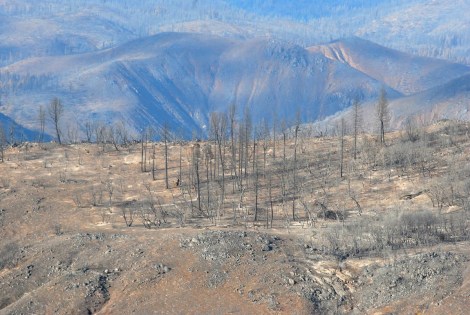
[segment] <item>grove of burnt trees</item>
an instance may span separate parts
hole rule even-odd
[[[295,224],[305,226],[322,226],[331,223],[338,228],[328,229],[324,236],[332,255],[359,255],[387,248],[398,248],[438,242],[467,239],[469,235],[470,193],[470,170],[463,155],[470,139],[468,123],[441,121],[445,128],[436,132],[425,126],[417,117],[410,117],[403,131],[387,135],[387,141],[383,143],[385,131],[378,129],[378,135],[363,134],[361,105],[356,102],[348,119],[342,119],[336,128],[327,132],[315,130],[299,118],[294,122],[280,121],[274,118],[269,121],[253,122],[250,111],[232,105],[228,111],[211,113],[207,140],[184,140],[165,123],[162,128],[145,128],[136,141],[122,121],[109,125],[99,122],[86,122],[84,128],[87,142],[96,143],[100,155],[136,153],[140,155],[140,172],[150,175],[151,182],[145,182],[139,198],[132,202],[115,202],[116,191],[123,195],[125,185],[117,180],[102,180],[102,184],[92,188],[93,206],[101,208],[104,222],[113,208],[119,208],[126,227],[141,225],[147,228],[161,227],[176,221],[182,226],[193,220],[199,224],[277,227],[289,227]],[[390,182],[398,178],[418,183],[415,191],[397,197],[397,201],[426,196],[433,208],[424,209],[418,214],[411,214],[397,204],[392,214],[378,216],[369,224],[371,208],[363,189],[368,186],[379,186],[381,181]],[[0,127],[0,154],[8,145],[6,134]],[[461,210],[449,215],[442,210],[452,206]],[[40,108],[39,121],[44,124],[45,109]],[[77,195],[73,202],[79,207],[84,206]],[[377,126],[382,126],[380,117],[376,116]],[[102,201],[103,195],[108,197],[106,202]],[[61,180],[67,181],[65,174]],[[63,141],[63,146],[70,141]]]
[[[469,196],[461,186],[458,193],[442,193],[445,197],[440,197],[439,190],[431,181],[437,170],[437,164],[448,162],[435,160],[435,151],[440,150],[443,144],[433,142],[433,136],[426,133],[422,127],[408,126],[399,139],[390,139],[389,143],[384,143],[385,129],[379,129],[378,137],[362,134],[361,106],[356,103],[349,119],[343,119],[332,136],[311,137],[312,133],[308,125],[294,124],[290,128],[286,122],[269,124],[265,121],[253,124],[249,110],[239,110],[233,105],[227,113],[211,113],[209,138],[205,141],[194,140],[185,144],[171,133],[170,140],[164,141],[164,164],[160,165],[160,176],[165,176],[165,184],[171,176],[169,188],[179,187],[182,196],[178,199],[178,207],[199,218],[206,218],[215,224],[228,219],[232,222],[257,225],[272,226],[273,221],[289,223],[294,222],[307,222],[312,225],[319,219],[342,221],[352,212],[362,213],[361,198],[353,188],[349,188],[344,199],[334,194],[333,189],[346,181],[364,182],[374,171],[381,170],[407,177],[418,174],[430,184],[421,189],[429,196],[438,207],[446,200],[446,204],[464,204]],[[377,116],[377,125],[385,126],[383,118],[387,115]],[[168,146],[175,147],[179,147],[177,155],[169,153]],[[174,171],[168,176],[168,166],[179,169],[176,176]],[[143,165],[147,165],[145,157],[148,153],[142,149]],[[275,155],[276,147],[282,154]],[[143,172],[151,169],[143,166]]]

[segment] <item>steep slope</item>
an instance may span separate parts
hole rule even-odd
[[[470,73],[444,84],[409,96],[398,97],[389,101],[389,108],[391,116],[390,125],[391,130],[403,128],[410,118],[419,124],[431,124],[443,119],[466,120],[470,120]],[[352,114],[350,109],[346,109],[317,122],[306,125],[315,132],[335,131],[342,118],[351,121]],[[377,120],[375,114],[377,100],[371,100],[362,103],[362,109],[364,124],[363,128],[369,132],[377,132]]]
[[[11,16],[1,13],[0,9],[0,66],[10,64],[17,61],[26,59],[30,57],[49,56],[57,56],[88,52],[93,51],[115,44],[115,39],[120,42],[128,40],[136,37],[131,32],[121,25],[91,12],[83,13],[79,12],[53,18],[49,16],[46,18],[43,16]]]
[[[452,1],[394,0],[352,0],[347,2],[338,0],[293,1],[175,0],[105,0],[70,1],[66,0],[43,0],[32,5],[30,0],[0,0],[0,66],[32,56],[59,55],[90,51],[122,44],[129,40],[152,35],[164,31],[195,32],[240,38],[250,38],[262,36],[269,36],[293,42],[305,46],[327,41],[336,38],[356,35],[393,48],[415,54],[441,58],[469,64],[470,32],[468,32],[470,23],[470,3],[465,0]]]
[[[470,2],[466,0],[446,1],[428,1],[418,0],[416,1],[403,1],[404,5],[400,7],[394,6],[382,8],[382,13],[377,12],[381,10],[371,11],[371,19],[356,31],[355,35],[399,50],[430,57],[436,57],[454,61],[460,63],[470,64],[469,52],[470,34],[469,30],[470,22]]]
[[[334,41],[328,44],[310,47],[309,50],[313,52],[320,52],[330,59],[342,62],[390,86],[404,94],[408,95],[423,91],[443,84],[451,80],[470,72],[470,67],[441,60],[415,56],[381,46],[372,42],[355,37]]]
[[[14,121],[10,118],[0,113],[0,128],[2,128],[3,134],[5,137],[5,141],[11,144],[16,141],[37,141],[40,137],[40,133],[25,128]],[[46,134],[43,140],[48,141],[52,138]],[[0,143],[2,140],[0,138]]]
[[[181,129],[187,136],[193,131],[204,133],[207,127],[209,111],[225,111],[229,104],[236,103],[240,109],[247,107],[251,108],[255,122],[267,117],[274,112],[280,117],[288,121],[293,119],[297,110],[302,111],[304,120],[314,120],[334,113],[348,106],[355,97],[367,100],[375,97],[382,83],[342,63],[329,59],[318,53],[312,53],[298,46],[271,40],[230,40],[208,35],[179,33],[163,33],[158,35],[137,40],[115,48],[86,54],[49,58],[34,58],[0,69],[2,85],[11,102],[2,111],[34,129],[35,123],[31,116],[32,110],[40,104],[46,105],[52,97],[60,97],[66,107],[67,120],[76,120],[81,125],[90,120],[101,120],[106,121],[125,120],[135,132],[150,124],[158,127],[168,122],[175,131]],[[389,89],[389,96],[396,97],[401,94]]]
[[[469,74],[453,80],[445,84],[411,96],[393,100],[390,105],[394,113],[394,124],[399,127],[409,116],[416,116],[425,122],[434,122],[440,119],[453,119],[466,120],[470,119],[470,74]]]

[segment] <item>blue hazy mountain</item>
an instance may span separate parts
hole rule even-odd
[[[18,141],[36,141],[40,139],[40,133],[29,129],[25,128],[17,123],[7,116],[0,113],[0,128],[2,128],[3,134],[7,143],[13,144]],[[46,134],[43,139],[45,141],[49,141],[53,138]]]
[[[310,47],[309,50],[313,52],[320,52],[329,58],[346,64],[362,72],[375,79],[385,83],[404,94],[408,95],[424,91],[443,84],[451,80],[462,76],[470,72],[469,66],[432,58],[416,56],[381,46],[375,43],[356,37],[337,40],[327,44]]]
[[[66,108],[65,121],[81,127],[88,121],[99,120],[104,122],[123,121],[136,132],[148,125],[168,123],[188,134],[194,131],[204,133],[207,129],[209,112],[226,110],[234,102],[239,108],[250,107],[255,120],[270,119],[273,113],[291,122],[297,111],[302,111],[304,121],[312,121],[336,114],[349,106],[354,98],[372,103],[383,85],[394,105],[407,98],[411,110],[422,93],[441,88],[451,81],[454,88],[468,73],[470,41],[470,3],[466,1],[383,0],[379,1],[303,1],[161,0],[84,0],[80,1],[46,0],[39,2],[28,0],[0,1],[0,113],[30,129],[38,129],[37,113],[39,106],[47,106],[53,97],[61,98]],[[440,108],[444,108],[444,97],[439,97]],[[461,104],[465,103],[465,93],[460,93]],[[432,100],[426,106],[434,106]]]
[[[46,106],[53,97],[59,97],[66,108],[66,117],[83,125],[85,121],[98,120],[108,122],[124,120],[135,131],[148,125],[158,126],[167,123],[189,134],[193,131],[204,132],[208,124],[209,113],[213,111],[225,111],[230,104],[235,104],[241,109],[249,107],[255,121],[271,118],[274,114],[287,121],[293,121],[296,111],[303,112],[305,120],[315,120],[335,113],[349,106],[354,98],[367,100],[376,98],[383,83],[341,62],[329,59],[320,53],[313,53],[297,45],[279,41],[261,39],[245,40],[235,40],[209,35],[182,33],[164,33],[136,40],[117,47],[83,54],[33,58],[2,68],[1,83],[9,101],[3,107],[14,119],[34,129],[34,123],[27,124],[32,119],[31,113],[37,112],[40,105]],[[389,96],[394,97],[402,96],[399,92],[389,88]]]
[[[302,1],[188,0],[144,0],[140,1],[126,0],[45,0],[41,1],[23,0],[0,1],[0,65],[14,62],[27,57],[79,53],[120,45],[130,40],[157,34],[164,31],[195,32],[240,38],[271,37],[295,43],[305,47],[339,38],[358,36],[382,45],[418,55],[469,63],[470,35],[469,29],[470,21],[470,2],[463,0],[454,1],[394,0],[362,0],[344,1],[334,0]]]

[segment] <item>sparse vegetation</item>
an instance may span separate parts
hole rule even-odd
[[[122,0],[45,0],[32,4],[30,0],[0,1],[0,314],[11,314],[265,314],[467,314],[470,307],[470,117],[469,102],[470,62],[469,1],[352,0],[348,1]]]
[[[59,144],[62,144],[61,138],[61,134],[62,132],[60,127],[61,119],[63,115],[64,111],[63,106],[59,98],[54,98],[51,102],[49,108],[49,116],[54,126],[55,131],[57,140]]]
[[[36,245],[23,239],[32,233],[36,235],[48,229],[64,243],[78,231],[101,231],[89,240],[100,240],[110,232],[141,240],[130,242],[134,247],[149,237],[162,237],[157,230],[174,235],[175,229],[186,239],[179,255],[187,256],[186,247],[210,255],[213,241],[205,248],[209,235],[192,237],[193,229],[203,227],[217,231],[224,227],[229,229],[218,236],[220,245],[233,244],[233,252],[227,247],[227,262],[232,270],[225,274],[212,263],[207,266],[209,288],[219,287],[237,272],[237,259],[248,259],[255,268],[293,268],[292,274],[283,271],[268,278],[283,285],[264,291],[270,286],[263,286],[258,293],[261,300],[284,291],[287,285],[313,309],[325,311],[333,309],[342,312],[355,307],[352,297],[368,291],[359,285],[355,286],[356,293],[349,289],[344,276],[353,282],[359,274],[352,266],[358,261],[381,261],[393,267],[395,258],[416,251],[435,250],[435,246],[451,249],[458,244],[468,244],[470,236],[470,172],[466,157],[470,144],[465,122],[444,121],[434,125],[416,127],[411,134],[419,134],[419,139],[402,132],[388,133],[384,146],[376,136],[347,130],[345,120],[335,136],[311,137],[307,127],[299,124],[292,129],[282,127],[278,138],[264,126],[251,127],[247,111],[240,122],[221,113],[213,116],[213,137],[207,141],[173,142],[169,132],[166,143],[155,142],[147,135],[142,143],[118,142],[119,150],[104,150],[102,142],[78,144],[28,144],[5,147],[5,161],[1,165],[2,175],[12,171],[21,176],[3,177],[0,192],[2,235],[9,235],[10,244]],[[5,308],[20,298],[4,292],[7,287],[0,286],[4,296],[9,296],[9,300],[1,300]],[[107,284],[120,278],[120,272],[101,273]],[[181,261],[174,257],[171,273],[160,273],[165,277],[178,272]],[[309,267],[305,272],[302,260],[312,265],[331,263],[327,269]],[[272,303],[265,302],[281,311],[287,302],[279,298]],[[112,287],[106,290],[106,298],[96,300],[104,305],[114,295]],[[331,283],[314,280],[327,277],[326,270],[335,274]],[[261,237],[260,244],[253,242],[262,228],[269,237]],[[36,266],[27,270],[26,278],[35,277]],[[3,265],[4,278],[15,273]],[[170,255],[171,239],[162,255]],[[122,245],[109,241],[101,245],[116,247]],[[120,259],[119,268],[133,268]],[[274,157],[274,147],[281,149],[280,154]],[[283,254],[288,257],[285,262],[277,261]],[[23,258],[19,257],[14,264],[23,265]],[[437,273],[447,277],[448,270]],[[246,239],[238,246],[233,242]],[[59,253],[67,253],[69,249],[63,248]],[[418,292],[427,292],[424,287]]]

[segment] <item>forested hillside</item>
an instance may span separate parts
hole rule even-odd
[[[47,0],[36,3],[26,0],[0,1],[0,61],[4,64],[34,55],[69,54],[118,45],[130,39],[152,35],[162,31],[195,31],[242,38],[262,36],[268,36],[290,41],[304,46],[308,46],[338,38],[355,35],[401,50],[425,56],[442,58],[469,63],[470,34],[468,30],[470,4],[466,1],[431,1],[415,0],[411,1],[393,0],[371,1],[264,1],[198,0],[191,1],[177,0],[141,1],[93,0],[77,1]]]

